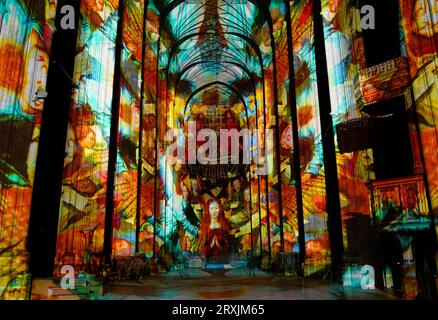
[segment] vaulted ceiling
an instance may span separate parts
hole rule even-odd
[[[265,14],[260,8],[258,1],[240,0],[196,0],[176,1],[162,0],[163,10],[161,32],[162,40],[159,69],[165,72],[168,88],[173,88],[173,95],[181,98],[186,101],[196,102],[200,100],[205,91],[210,92],[214,91],[218,97],[218,102],[232,100],[236,102],[242,102],[249,103],[249,96],[253,96],[254,101],[257,83],[263,82],[263,60],[259,47],[260,30],[266,21]]]

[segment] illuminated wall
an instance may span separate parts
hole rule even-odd
[[[272,1],[268,13],[250,3],[228,4],[220,0],[212,2],[204,8],[196,3],[185,3],[178,6],[171,11],[162,30],[159,65],[159,114],[159,129],[162,133],[178,124],[178,117],[191,116],[181,111],[188,96],[187,91],[179,92],[172,81],[178,73],[198,57],[216,57],[209,52],[199,52],[193,47],[201,47],[208,43],[207,35],[201,34],[210,29],[211,37],[217,37],[215,44],[220,46],[222,61],[233,59],[248,68],[255,83],[255,95],[252,89],[248,89],[250,80],[241,70],[233,69],[234,78],[228,79],[226,74],[220,79],[239,89],[246,104],[250,127],[262,129],[275,128],[277,109],[281,109],[282,118],[278,121],[283,132],[278,132],[278,136],[284,133],[283,138],[284,147],[281,161],[277,162],[277,153],[282,149],[278,146],[274,135],[274,145],[265,145],[264,140],[260,141],[264,150],[270,148],[274,151],[268,158],[268,176],[253,177],[250,182],[252,208],[256,208],[252,215],[252,226],[253,248],[275,256],[281,249],[280,197],[278,188],[282,188],[286,200],[287,212],[284,216],[285,248],[291,252],[297,241],[297,231],[295,190],[291,180],[291,137],[286,130],[291,128],[290,108],[288,100],[288,67],[286,23],[284,19],[285,7],[283,1]],[[180,203],[178,186],[183,177],[172,168],[167,172],[166,160],[161,158],[163,162],[158,187],[157,202],[162,202],[158,228],[168,230],[157,238],[168,237],[174,228],[177,218],[169,217],[168,203]],[[195,72],[188,72],[183,79],[189,93],[209,81],[218,80],[214,71],[222,66],[204,64],[205,68],[202,76],[197,77]],[[267,21],[260,27],[260,21],[253,19],[258,13],[261,19],[269,19],[263,15],[271,13],[274,17],[274,39]],[[241,254],[251,249],[249,240],[242,238]],[[214,26],[202,25],[211,17],[218,18],[218,24]],[[187,24],[179,23],[180,16],[193,16]],[[251,45],[231,32],[240,34],[253,40]],[[187,37],[177,50],[171,46],[184,37]],[[165,144],[159,141],[161,153],[165,150]],[[236,238],[249,233],[238,231]],[[280,181],[279,174],[279,163],[283,171]],[[206,51],[214,49],[210,46],[203,49]],[[215,13],[215,7],[220,7],[219,13]],[[243,112],[235,113],[243,117]],[[200,36],[194,33],[201,31]],[[275,98],[278,93],[278,104]],[[280,59],[280,65],[275,59]],[[267,260],[264,265],[268,267]]]
[[[0,299],[25,299],[26,274],[27,270],[27,255],[26,250],[30,208],[40,130],[41,118],[44,100],[35,100],[36,91],[44,92],[45,88],[48,69],[52,34],[54,29],[54,17],[56,13],[56,1],[2,0],[0,4],[0,58],[1,62],[0,71],[0,134],[1,138],[0,147]]]
[[[334,129],[340,122],[360,117],[353,94],[354,80],[359,71],[366,67],[363,42],[361,35],[359,10],[351,1],[322,1],[323,18],[325,23],[324,29],[330,93]],[[348,251],[347,233],[345,221],[360,215],[369,215],[369,207],[368,190],[365,184],[369,179],[373,179],[373,172],[370,171],[364,156],[370,156],[370,151],[361,151],[344,154],[340,154],[338,149],[336,156],[342,220],[343,222],[344,249]],[[337,139],[335,135],[335,144],[337,147]]]
[[[286,7],[283,2],[271,3],[271,14],[273,21],[273,32],[275,43],[276,76],[277,90],[279,135],[280,139],[279,145],[280,169],[280,177],[279,182],[281,185],[282,209],[284,244],[284,252],[299,252],[298,239],[298,216],[297,208],[295,179],[293,171],[293,135],[290,94],[289,89],[289,69],[290,65],[288,53],[289,48],[287,32],[286,13]],[[277,223],[277,231],[274,239],[278,241],[279,233],[279,226]]]
[[[112,99],[114,80],[116,40],[118,16],[118,1],[105,1],[102,7],[84,1],[81,6],[82,18],[80,23],[79,40],[80,49],[76,59],[74,77],[77,87],[72,98],[69,122],[62,202],[58,234],[57,257],[57,264],[71,263],[82,265],[91,259],[90,255],[98,257],[102,256],[105,227],[105,208],[106,200]],[[139,223],[139,251],[151,256],[153,245],[153,233],[155,154],[155,103],[156,81],[158,16],[153,2],[149,1],[147,10],[145,56],[143,60],[143,47],[144,3],[127,1],[124,10],[124,21],[122,29],[121,76],[119,85],[120,93],[115,182],[114,189],[114,211],[112,223],[113,232],[112,251],[115,256],[126,256],[135,254],[137,235],[137,223]],[[140,190],[137,189],[140,177]],[[140,221],[136,221],[139,214]],[[144,75],[142,80],[142,67]]]
[[[268,164],[268,172],[267,176],[262,178],[267,179],[266,202],[267,209],[266,220],[269,236],[266,234],[264,239],[268,242],[264,246],[269,246],[271,257],[275,257],[277,253],[281,251],[281,238],[280,227],[281,223],[280,210],[280,193],[281,183],[279,179],[279,174],[277,158],[278,154],[278,147],[276,123],[277,119],[276,117],[278,105],[276,98],[278,88],[276,63],[275,38],[273,40],[268,22],[266,22],[260,29],[260,41],[259,46],[263,59],[265,91],[265,103],[263,112],[265,129],[270,129],[274,130],[272,142],[266,139],[264,147],[265,151],[269,150],[267,158]],[[278,11],[281,11],[284,5],[280,2],[274,1],[271,5],[271,11],[276,12],[278,17]],[[278,21],[273,20],[274,28],[276,28],[274,22],[278,24]],[[274,35],[276,30],[278,36],[278,30],[274,29]]]
[[[274,143],[274,154],[269,160],[269,174],[267,180],[263,178],[251,185],[261,201],[252,201],[260,207],[262,250],[270,249],[273,256],[280,250],[280,216],[278,184],[281,180],[281,192],[284,239],[285,249],[297,251],[297,223],[296,193],[292,171],[292,133],[290,107],[288,99],[288,72],[287,41],[284,17],[284,3],[280,1],[271,1],[269,9],[271,15],[273,40],[271,44],[271,31],[266,21],[262,26],[254,24],[249,36],[254,39],[261,53],[263,70],[263,84],[256,84],[255,108],[256,120],[250,121],[259,128],[275,127],[276,115],[278,111],[280,143],[280,155]],[[313,10],[311,1],[299,1],[291,4],[295,79],[298,113],[298,129],[300,148],[301,175],[303,186],[305,237],[308,272],[314,272],[328,264],[330,260],[330,246],[328,238],[325,182],[315,64],[313,32]],[[359,24],[360,17],[355,5],[347,1],[322,1],[325,39],[333,120],[333,125],[359,116],[353,97],[353,82],[360,69],[365,67],[364,49]],[[186,4],[170,13],[167,23],[162,29],[158,67],[160,75],[158,79],[159,92],[157,96],[159,133],[178,124],[178,117],[186,117],[181,110],[188,93],[179,94],[173,86],[173,77],[181,71],[195,54],[191,46],[202,45],[203,38],[199,37],[180,48],[174,60],[168,61],[172,45],[184,36],[189,27],[176,23],[180,16],[198,15],[194,20],[199,24],[190,31],[195,32],[202,24],[202,10],[196,13],[196,4]],[[337,151],[336,155],[345,248],[348,248],[346,221],[357,215],[369,215],[368,193],[364,183],[375,175],[369,168],[370,151],[341,154]],[[170,195],[176,198],[181,195],[178,186],[182,177],[172,169],[168,172],[161,170],[156,202],[161,204],[157,213],[159,228],[169,230],[156,238],[162,246],[176,222],[168,213],[166,208]],[[194,78],[186,83],[188,92],[201,85],[200,78]],[[217,40],[225,53],[228,43],[236,40],[226,38]],[[163,155],[167,145],[160,139],[158,151]],[[228,30],[229,26],[219,19],[222,30]],[[159,9],[164,10],[165,4],[157,2]],[[276,156],[280,156],[280,167],[277,168]],[[247,60],[245,64],[254,66],[254,61]],[[163,159],[162,168],[166,167],[167,160]],[[208,79],[215,78],[211,72]],[[245,94],[245,99],[254,99]],[[216,5],[221,5],[221,1],[217,1]]]
[[[149,257],[153,255],[154,239],[154,223],[155,203],[154,199],[156,166],[156,143],[157,131],[156,127],[157,89],[157,68],[158,50],[159,28],[159,13],[151,0],[147,9],[146,32],[146,40],[144,74],[144,98],[142,128],[142,144],[141,153],[142,163],[141,186],[141,200],[139,246],[140,251],[146,253]]]
[[[328,235],[324,167],[319,110],[313,29],[313,9],[312,2],[308,0],[304,0],[291,3],[292,29],[294,57],[295,85],[297,100],[298,133],[299,137],[301,173],[303,196],[303,207],[305,234],[306,264],[306,272],[311,273],[320,269],[329,263],[330,247]]]
[[[265,22],[262,26],[254,24],[249,35],[259,47],[261,58],[263,85],[257,86],[256,101],[257,128],[276,128],[277,112],[278,118],[280,145],[264,146],[273,148],[272,154],[268,159],[269,175],[252,184],[260,200],[252,202],[260,207],[261,243],[256,244],[257,250],[259,246],[265,251],[269,250],[273,258],[281,249],[281,226],[283,230],[285,250],[298,252],[298,223],[296,203],[296,193],[292,171],[293,150],[292,135],[292,126],[288,88],[288,71],[289,65],[285,16],[285,4],[281,1],[272,1],[269,8],[272,21],[272,40],[270,26]],[[292,5],[294,45],[294,52],[297,56],[295,67],[300,142],[304,199],[304,214],[306,234],[306,252],[309,264],[308,272],[313,272],[325,266],[329,260],[329,245],[327,227],[326,199],[317,90],[313,43],[312,7],[310,1],[302,1]],[[159,71],[162,75],[159,79],[159,110],[166,110],[158,113],[159,130],[164,133],[166,128],[174,126],[179,113],[178,109],[184,103],[185,95],[173,96],[171,76],[181,70],[195,53],[190,45],[184,45],[178,52],[176,61],[170,61],[169,70],[170,74],[165,74],[172,44],[184,35],[185,30],[191,27],[178,24],[173,25],[179,16],[194,16],[193,20],[201,19],[203,14],[192,10],[198,9],[195,4],[185,4],[171,12],[164,30],[160,48]],[[178,174],[171,169],[166,173],[166,160],[163,159],[157,201],[162,203],[159,215],[167,215],[167,200],[178,202]],[[160,226],[161,229],[173,230],[175,219],[164,217],[160,220],[168,221],[169,226]],[[228,43],[235,40],[230,37],[217,41],[225,47],[221,49],[226,52]],[[221,30],[233,30],[221,18]],[[200,87],[196,79],[188,85],[192,88]],[[279,187],[281,188],[282,212],[280,212],[280,200]],[[161,142],[160,150],[164,154],[165,144]],[[190,41],[201,47],[202,42]],[[201,27],[202,19],[199,23],[194,29]],[[159,238],[167,237],[164,232]],[[283,225],[279,222],[282,214]],[[224,6],[224,12],[230,9]],[[250,65],[251,61],[245,61]]]
[[[265,140],[267,134],[265,130],[275,126],[274,117],[275,112],[274,107],[274,94],[273,51],[269,27],[268,23],[266,22],[261,26],[254,28],[254,37],[257,41],[262,59],[261,64],[263,75],[263,99],[261,102],[258,114],[258,128],[263,131],[263,136],[260,142],[263,154],[267,163],[267,175],[260,176],[260,202],[261,214],[260,233],[262,253],[263,259],[262,264],[264,268],[269,267],[269,258],[273,257],[274,236],[278,231],[279,214],[278,209],[278,192],[272,187],[275,183],[275,164],[273,156],[275,152],[275,145],[270,144],[268,140]],[[279,237],[276,238],[277,251],[279,248]]]
[[[135,251],[136,241],[137,209],[138,163],[140,128],[141,88],[142,80],[143,44],[144,6],[139,2],[128,1],[126,4],[122,38],[123,40],[121,70],[122,76],[120,85],[121,97],[119,112],[119,128],[117,158],[114,199],[115,207],[113,223],[114,237],[112,243],[114,255],[126,256],[133,255]]]
[[[166,144],[163,140],[165,130],[179,127],[184,130],[188,119],[193,119],[202,108],[208,108],[205,98],[213,92],[221,97],[216,103],[227,103],[239,119],[240,127],[246,126],[245,120],[248,115],[248,125],[253,128],[258,125],[257,120],[263,125],[263,117],[258,116],[264,112],[261,96],[264,89],[260,84],[261,69],[255,51],[244,39],[230,32],[252,36],[251,31],[261,31],[252,19],[258,9],[251,3],[228,4],[219,0],[204,6],[197,3],[184,3],[174,8],[164,20],[165,24],[161,26],[160,57],[158,63],[159,76],[158,81],[159,88],[158,101],[159,158],[158,159],[160,180],[158,184],[156,201],[161,204],[157,211],[157,229],[156,238],[161,248],[172,250],[181,250],[170,243],[170,238],[175,238],[177,227],[184,219],[179,211],[186,205],[180,190],[182,184],[190,188],[197,180],[186,176],[187,172],[178,167],[170,167],[164,155]],[[239,89],[246,104],[246,111],[239,103],[235,103],[236,96],[226,98],[223,85],[208,89],[195,96],[186,111],[185,105],[190,93],[202,86],[218,80],[216,72],[221,72],[222,82]],[[252,213],[254,247],[260,247],[255,243],[261,239],[255,233],[261,219],[264,226],[262,233],[264,250],[269,247],[266,214],[260,217],[255,209]],[[237,233],[239,252],[244,253],[251,249],[251,231],[247,223]],[[259,197],[261,203],[266,202],[267,196],[260,195],[257,179],[252,179],[250,185],[251,194],[250,198],[254,208],[258,207]],[[210,190],[201,195],[200,203],[193,206],[202,209],[202,204],[212,197]],[[234,62],[233,66],[226,69],[218,60],[219,55],[224,63]],[[192,16],[193,19],[180,23],[180,16]],[[199,247],[192,243],[189,247],[192,252],[199,252]],[[218,19],[216,25],[212,26],[207,23],[211,18]],[[251,87],[250,77],[256,77],[255,89]],[[250,75],[243,71],[237,64],[247,67]],[[238,23],[244,23],[238,19],[245,19],[245,24],[243,28]],[[222,186],[222,191],[227,190],[229,186]],[[201,62],[206,58],[210,58],[210,62]],[[180,40],[179,48],[173,48]],[[222,201],[229,201],[227,195]],[[180,74],[178,85],[176,80]],[[268,57],[273,52],[267,52]],[[273,88],[271,80],[271,93]],[[266,206],[261,211],[266,211]]]
[[[115,195],[115,210],[113,224],[115,238],[113,240],[113,251],[118,255],[129,255],[134,253],[136,237],[136,225],[139,224],[138,246],[139,252],[144,253],[149,257],[153,256],[154,238],[154,212],[155,175],[156,133],[157,69],[159,18],[159,13],[153,1],[147,1],[147,8],[143,2],[135,3],[128,1],[125,16],[125,25],[123,33],[124,43],[122,58],[122,86],[120,124],[120,132],[126,132],[119,136],[118,152],[118,163],[123,165],[117,167],[120,172],[116,178]],[[144,23],[143,19],[144,13],[146,9],[145,34],[142,33]],[[140,186],[138,191],[138,170],[140,170]],[[139,104],[141,93],[143,97],[143,105]],[[138,159],[140,155],[141,168],[138,168]],[[121,155],[122,150],[128,153],[125,157]],[[140,220],[135,219],[138,211]],[[143,58],[142,52],[143,44],[145,50]],[[130,105],[134,106],[135,111],[132,111]],[[136,207],[139,202],[141,207]],[[126,166],[127,161],[130,165]],[[143,79],[141,74],[143,70]]]
[[[111,111],[114,80],[115,43],[117,31],[118,13],[118,0],[105,0],[102,6],[85,1],[81,2],[81,14],[77,53],[75,63],[73,80],[76,86],[72,96],[69,117],[63,185],[58,230],[56,265],[68,264],[80,265],[90,258],[88,254],[92,252],[98,253],[103,251],[103,242],[105,226],[105,208],[107,185],[109,150],[109,141],[111,126]],[[122,105],[129,97],[129,93],[122,87]],[[118,204],[116,208],[121,209]],[[126,115],[122,112],[122,117]]]
[[[311,0],[290,1],[294,63],[289,58],[285,2],[277,0],[257,6],[252,2],[209,1],[209,6],[188,0],[169,10],[167,1],[127,1],[122,29],[120,83],[114,82],[118,15],[119,0],[82,1],[73,80],[74,88],[70,104],[57,243],[56,266],[71,264],[80,266],[103,253],[107,192],[109,151],[114,87],[120,92],[113,216],[112,253],[116,256],[135,255],[137,245],[139,252],[165,259],[167,253],[200,253],[199,225],[190,227],[185,216],[187,207],[183,186],[190,190],[193,208],[201,221],[205,215],[204,203],[217,195],[225,205],[229,222],[235,213],[229,204],[236,201],[247,216],[233,229],[238,254],[243,255],[252,249],[264,255],[262,266],[269,269],[268,250],[272,259],[281,251],[282,237],[285,252],[299,252],[296,174],[301,174],[305,233],[306,275],[319,271],[330,263],[330,247],[327,223],[327,199],[315,57],[313,8]],[[23,280],[27,270],[26,241],[43,100],[34,100],[36,91],[44,92],[45,88],[56,1],[0,0],[0,58],[0,135],[0,297],[22,296]],[[201,177],[195,178],[179,165],[170,166],[165,154],[169,143],[163,138],[168,129],[186,129],[187,121],[215,106],[220,109],[225,105],[233,111],[238,128],[261,129],[262,153],[271,148],[267,176],[241,177],[250,193],[250,200],[233,200],[232,175],[221,190],[207,184]],[[408,57],[428,183],[434,213],[438,218],[437,133],[437,3],[432,0],[400,0],[404,53]],[[354,78],[366,65],[357,9],[352,1],[321,0],[333,124],[359,117],[353,94]],[[336,156],[344,239],[344,245],[348,250],[347,223],[354,215],[369,215],[368,192],[364,183],[374,175],[367,166],[369,151],[340,154],[336,147]],[[293,149],[292,106],[296,103],[297,109],[300,172],[293,172]],[[294,69],[296,101],[291,101],[289,70]],[[265,144],[266,129],[275,128],[273,145]],[[213,82],[217,83],[191,96],[196,89]]]
[[[438,75],[436,71],[438,64],[438,5],[436,1],[430,0],[399,0],[401,19],[401,25],[404,37],[404,50],[409,60],[410,72],[420,134],[420,138],[423,152],[425,167],[431,200],[433,213],[436,220],[438,216],[438,170],[437,172],[438,162],[437,152],[438,146],[438,126],[437,122],[438,116]]]

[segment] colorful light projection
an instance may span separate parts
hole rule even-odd
[[[361,35],[359,10],[354,3],[347,1],[333,1],[323,0],[322,5],[322,13],[325,24],[324,31],[330,91],[333,126],[335,127],[340,122],[360,117],[354,97],[354,80],[356,76],[366,65],[364,52],[363,39]],[[370,215],[369,208],[368,190],[365,184],[374,174],[369,163],[372,162],[372,150],[367,150],[341,154],[337,148],[337,140],[335,136],[335,143],[337,151],[336,157],[341,208],[341,215],[343,223],[344,249],[348,250],[346,221],[358,215]]]
[[[58,230],[56,266],[67,264],[79,266],[89,262],[93,256],[101,255],[103,248],[103,243],[105,227],[105,209],[108,167],[112,96],[114,81],[115,42],[117,33],[118,11],[118,0],[105,0],[101,6],[87,1],[81,1],[81,11],[80,28],[78,38],[78,53],[76,57],[73,80],[77,87],[73,92],[70,110],[64,169],[64,176]],[[123,97],[121,107],[129,95],[122,87]],[[123,111],[120,116],[126,117]],[[119,210],[121,205],[116,205]],[[122,124],[121,130],[125,129]]]
[[[45,91],[51,44],[51,35],[54,30],[54,19],[56,12],[56,1],[43,1],[3,0],[0,4],[0,58],[2,62],[0,68],[0,134],[2,138],[0,144],[0,300],[7,299],[22,299],[26,298],[27,274],[27,257],[26,248],[31,200],[39,137],[41,118],[44,101],[35,99],[36,93]]]
[[[140,224],[139,251],[150,257],[155,254],[162,258],[170,252],[202,253],[198,234],[207,211],[205,204],[213,197],[220,198],[233,231],[231,240],[238,253],[270,251],[272,258],[281,250],[281,235],[284,240],[284,250],[298,252],[298,224],[295,181],[292,167],[293,153],[288,47],[284,1],[275,0],[262,10],[252,2],[209,1],[207,5],[189,1],[179,4],[162,17],[171,1],[147,1],[145,53],[142,52],[144,1],[127,1],[124,17],[120,90],[121,94],[113,220],[113,254],[122,256],[135,254],[137,224]],[[118,0],[106,0],[97,5],[92,1],[82,1],[78,47],[74,75],[75,90],[71,102],[62,199],[59,222],[56,264],[81,264],[102,253],[105,217],[111,110],[114,79]],[[42,102],[32,100],[35,91],[44,91],[55,1],[48,1],[30,5],[28,1],[1,1],[0,57],[14,67],[12,74],[4,69],[0,74],[0,89],[4,98],[0,105],[0,131],[5,138],[1,144],[0,209],[2,213],[0,237],[0,270],[2,275],[25,271],[25,246]],[[320,270],[331,262],[327,225],[326,196],[315,64],[312,0],[291,1],[294,66],[304,214],[307,274]],[[218,109],[216,116],[225,118],[225,109],[231,109],[235,117],[226,120],[224,125],[264,129],[278,126],[279,145],[266,146],[262,136],[263,151],[271,146],[273,153],[268,160],[269,175],[259,177],[243,172],[232,172],[220,188],[180,166],[169,167],[164,155],[167,145],[162,137],[169,128],[184,127],[189,119],[195,119],[213,106]],[[436,105],[438,100],[436,86],[436,5],[432,0],[400,1],[401,19],[418,115],[429,187],[435,214],[438,203],[436,165]],[[334,125],[358,116],[353,97],[353,79],[364,65],[363,44],[357,24],[358,14],[352,2],[322,0],[327,60]],[[369,151],[337,155],[338,177],[345,236],[350,213],[369,214],[368,195],[364,182],[371,176],[366,164]],[[0,286],[17,287],[18,279],[8,275]],[[12,264],[10,256],[23,256]],[[204,86],[203,90],[189,98],[195,90]],[[262,266],[269,267],[267,259]]]
[[[437,122],[438,116],[438,75],[436,71],[438,63],[438,2],[431,0],[399,0],[401,19],[401,26],[403,31],[404,41],[404,51],[408,58],[409,62],[413,93],[419,125],[419,131],[421,143],[423,150],[424,161],[433,213],[436,219],[438,216],[438,172],[436,168],[438,167],[438,159],[436,150],[438,149],[438,126]]]
[[[286,252],[299,252],[298,237],[298,218],[295,180],[293,170],[293,158],[294,152],[292,122],[291,105],[289,89],[289,69],[288,42],[286,16],[286,7],[284,2],[272,2],[270,9],[273,22],[273,30],[275,45],[275,50],[277,97],[278,105],[277,109],[279,119],[280,153],[277,157],[280,157],[280,178],[282,203],[282,215],[284,242],[283,250]],[[278,250],[280,230],[278,222],[274,236],[273,246],[277,245]]]
[[[144,86],[143,90],[144,98],[142,118],[142,129],[141,162],[142,166],[141,170],[141,190],[140,195],[141,199],[140,216],[140,229],[138,243],[140,252],[144,253],[150,258],[153,254],[153,247],[159,247],[154,244],[155,239],[154,234],[155,201],[154,199],[156,183],[156,152],[157,130],[156,126],[157,94],[157,79],[158,73],[157,69],[158,61],[159,29],[159,13],[152,0],[148,1],[145,38],[144,76]]]
[[[119,130],[114,200],[115,206],[113,224],[113,255],[120,256],[129,256],[135,254],[137,222],[137,215],[138,157],[139,151],[141,94],[143,49],[143,42],[144,9],[140,2],[127,1],[125,9],[125,15],[122,38],[123,42],[121,68],[122,77],[120,85],[121,97],[119,112]]]
[[[328,235],[324,168],[319,111],[313,29],[313,6],[311,1],[307,0],[291,2],[291,10],[295,79],[295,86],[297,102],[298,131],[300,152],[301,176],[303,195],[303,208],[305,235],[306,273],[313,273],[325,267],[330,261],[330,247]]]
[[[260,208],[258,221],[255,226],[262,220],[262,250],[270,249],[274,256],[280,249],[280,215],[278,185],[281,181],[282,198],[287,209],[283,211],[283,235],[285,235],[285,246],[291,250],[298,251],[297,238],[296,194],[291,172],[291,152],[293,148],[291,138],[291,122],[287,90],[288,77],[287,36],[285,30],[284,11],[284,2],[274,0],[271,4],[271,13],[274,17],[274,41],[276,48],[274,60],[269,27],[266,23],[261,27],[254,24],[249,35],[254,38],[262,57],[263,85],[256,84],[255,104],[256,124],[260,128],[275,126],[275,115],[278,109],[280,116],[279,125],[283,139],[280,150],[282,175],[277,174],[275,147],[273,156],[269,160],[269,172],[268,183],[264,180],[251,183],[251,188],[261,201],[251,202]],[[329,248],[326,223],[325,200],[325,188],[316,92],[316,78],[311,81],[298,79],[298,98],[302,149],[307,150],[307,163],[303,168],[303,177],[306,184],[305,214],[309,257],[314,255],[312,272],[328,263]],[[169,48],[171,41],[178,41],[178,37],[191,37],[184,33],[186,29],[195,32],[203,27],[202,20],[206,16],[196,3],[186,3],[170,14],[168,34],[162,49],[161,70],[167,69],[166,63],[170,62],[168,78],[164,73],[160,80],[160,98],[169,99],[160,106],[166,109],[173,108],[169,115],[161,114],[161,128],[174,125],[181,114],[181,108],[185,99],[165,92],[173,74],[177,74],[192,62],[191,58],[198,53],[191,48],[203,46],[205,37],[195,37],[179,48],[175,59],[168,59],[173,52]],[[301,55],[310,61],[299,71],[308,71],[307,78],[311,79],[308,67],[314,66],[313,49],[311,42],[311,7],[309,2],[294,6],[293,12],[302,10],[300,26],[308,22],[306,43],[302,44],[297,41],[299,48],[304,47]],[[219,20],[210,24],[212,40],[216,36],[216,45],[221,45],[221,55],[226,55],[229,42],[240,43],[231,36],[218,38],[218,35],[232,27],[223,21],[219,15],[209,12],[208,17],[212,20]],[[186,77],[188,89],[197,87],[215,79],[214,74],[215,69],[208,66],[206,77]],[[160,190],[167,190],[166,181],[175,181],[174,175],[168,175],[162,170]],[[194,16],[192,24],[171,24],[181,15]],[[213,57],[203,48],[199,52],[199,59]],[[174,196],[178,193],[176,184],[167,191]],[[233,48],[234,55],[238,57],[242,44]],[[256,12],[249,4],[245,4],[247,12]],[[164,193],[156,200],[166,202]],[[229,14],[230,9],[224,5],[222,11]],[[218,1],[212,8],[222,5]],[[254,66],[246,58],[247,65]],[[172,107],[172,101],[177,102]],[[160,149],[164,151],[164,144]],[[278,102],[276,106],[276,93]],[[297,60],[302,61],[302,56]]]
[[[109,149],[111,109],[114,80],[116,40],[118,15],[118,1],[106,1],[103,6],[97,6],[92,3],[85,2],[80,6],[83,14],[79,36],[79,44],[82,49],[76,58],[74,81],[79,86],[72,99],[67,146],[68,156],[65,165],[65,178],[63,186],[63,195],[58,236],[57,265],[68,262],[79,266],[103,255],[103,237],[105,229],[105,211]],[[117,156],[114,192],[114,206],[112,251],[115,256],[123,256],[136,254],[137,223],[140,223],[138,250],[152,257],[153,237],[155,142],[155,83],[157,46],[158,16],[152,1],[148,4],[146,27],[146,43],[143,44],[144,14],[144,3],[127,1],[125,6],[124,24],[122,28],[122,40],[119,118],[119,131],[117,141]],[[138,190],[139,167],[141,163],[140,190]],[[144,84],[142,80],[142,67],[144,75]],[[143,45],[145,49],[145,57],[143,58]],[[139,212],[140,221],[136,221]]]
[[[220,97],[226,96],[225,92],[231,87],[237,88],[245,104],[246,109],[239,109],[239,104],[232,101],[238,96],[220,101],[210,101],[210,105],[225,103],[233,110],[235,119],[248,117],[246,122],[252,126],[264,124],[264,118],[259,116],[264,112],[262,95],[266,95],[260,80],[264,71],[257,54],[259,48],[257,42],[249,43],[244,37],[254,38],[251,32],[260,30],[253,20],[259,9],[251,3],[236,3],[230,4],[223,1],[211,1],[204,4],[188,2],[179,5],[173,9],[165,19],[166,25],[162,26],[162,37],[159,64],[160,73],[159,82],[159,109],[168,112],[158,113],[161,133],[165,133],[167,129],[185,125],[185,119],[196,119],[197,115],[195,106],[197,103],[208,108],[209,104],[207,100],[216,94]],[[162,230],[157,237],[162,245],[169,237],[174,234],[178,223],[182,223],[178,213],[185,205],[182,192],[189,187],[190,196],[194,193],[193,186],[203,188],[203,202],[214,196],[220,197],[221,189],[226,196],[222,200],[231,221],[239,214],[237,208],[227,208],[230,200],[226,190],[233,191],[232,178],[217,190],[216,186],[206,187],[206,183],[192,177],[185,181],[185,173],[178,168],[168,169],[164,157],[161,163],[161,180],[159,184],[157,202],[161,203],[161,210],[157,219],[157,229]],[[267,212],[266,207],[258,212],[254,209],[252,214],[248,214],[241,229],[235,229],[240,254],[257,247],[258,237],[257,230],[260,220],[266,227],[268,220],[266,214],[260,214],[263,210]],[[240,177],[242,185],[237,193],[241,195],[237,202],[244,202],[244,192],[249,193],[248,201],[257,209],[259,203],[267,202],[268,196],[262,194],[259,181],[255,178],[249,183],[244,174]],[[186,106],[190,93],[204,86],[205,90],[194,97],[188,112]],[[267,227],[262,232],[264,251],[269,247]],[[161,140],[159,149],[163,155],[167,145]],[[178,17],[189,16],[193,18],[182,23]],[[244,125],[245,121],[240,121],[240,126]],[[271,158],[268,166],[272,166]],[[209,87],[214,82],[214,88]]]
[[[264,74],[265,103],[263,109],[264,129],[274,129],[274,138],[271,145],[267,140],[264,146],[265,150],[272,150],[267,155],[268,167],[267,184],[265,185],[266,197],[262,202],[266,207],[266,222],[267,233],[261,235],[265,242],[264,247],[269,247],[270,256],[274,258],[282,249],[281,230],[282,226],[281,209],[281,182],[279,178],[279,171],[277,159],[279,150],[278,146],[279,142],[277,139],[279,135],[276,128],[277,124],[277,117],[276,119],[278,105],[277,96],[277,90],[276,65],[275,38],[272,39],[269,23],[266,21],[259,30],[255,31],[256,35],[255,38],[260,40],[258,43],[260,52],[263,58]],[[278,1],[274,1],[271,6],[273,12],[278,12],[285,5]],[[274,20],[273,23],[276,29],[275,23],[279,22]],[[273,32],[278,32],[275,28]]]

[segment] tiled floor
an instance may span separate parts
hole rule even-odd
[[[358,300],[382,300],[395,299],[391,296],[378,290],[367,290],[346,288],[329,282],[276,276],[259,271],[255,276],[249,276],[245,273],[234,270],[229,272],[211,272],[195,271],[182,274],[175,272],[164,275],[150,277],[142,281],[117,281],[106,287],[105,294],[101,299],[108,300],[134,300],[139,299],[143,300],[160,299],[168,300],[175,299],[187,300],[212,299],[225,299],[242,300],[246,299],[267,300],[271,299],[278,300],[341,300],[349,299]]]

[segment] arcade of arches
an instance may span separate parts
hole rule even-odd
[[[275,273],[344,279],[361,265],[372,265],[378,289],[391,287],[401,296],[430,298],[436,295],[436,219],[438,215],[438,131],[437,120],[438,10],[436,0],[365,1],[361,0],[80,0],[0,1],[0,93],[0,297],[23,297],[28,277],[58,276],[64,264],[97,276],[113,271],[117,262],[132,256],[147,261],[152,273],[165,273],[179,268],[226,269],[241,265]],[[204,128],[216,133],[229,129],[228,146],[212,144],[212,137],[198,139]],[[62,29],[62,7],[70,4],[76,13],[75,29]],[[377,30],[364,28],[362,6],[374,6]],[[230,161],[235,135],[245,130],[251,134],[248,141],[237,140],[238,161]],[[220,161],[189,162],[202,152],[208,155],[221,154]],[[177,144],[181,155],[176,162],[171,160],[170,146]],[[166,138],[171,130],[178,135],[175,141]],[[263,154],[259,163],[253,155]],[[244,163],[245,154],[251,161]]]

